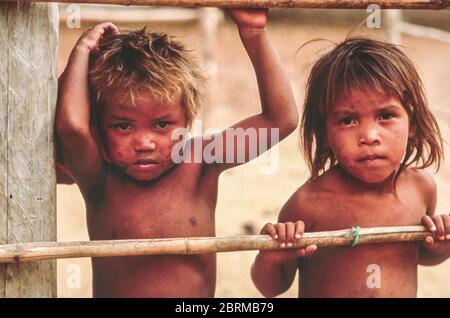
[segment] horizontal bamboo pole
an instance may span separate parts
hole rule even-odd
[[[146,6],[165,6],[188,7],[213,7],[230,8],[243,7],[266,8],[329,8],[352,9],[365,9],[371,4],[378,4],[381,8],[390,9],[429,9],[433,10],[446,9],[450,9],[450,0],[58,0],[56,2],[65,3],[87,3],[106,4]],[[18,2],[55,2],[54,0],[18,0]],[[1,1],[12,1],[10,0],[0,0]]]
[[[0,246],[0,263],[26,262],[53,259],[67,258],[133,256],[146,255],[177,254],[195,254],[255,250],[268,250],[279,249],[278,242],[267,235],[251,235],[249,236],[219,237],[199,237],[152,239],[126,240],[83,241],[77,242],[43,242],[19,243]],[[358,245],[379,243],[398,242],[419,241],[431,234],[422,226],[404,226],[397,227],[364,228],[360,230]],[[303,237],[294,241],[292,248],[304,247],[313,244],[319,247],[336,246],[349,246],[353,240],[353,233],[351,229],[345,230],[304,233]]]

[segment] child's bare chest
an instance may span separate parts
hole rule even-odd
[[[91,239],[127,239],[202,236],[214,236],[214,203],[214,198],[206,198],[198,185],[200,176],[194,171],[187,170],[181,173],[177,172],[171,174],[151,185],[142,187],[121,182],[114,178],[109,178],[105,185],[105,194],[96,207],[88,208],[88,228]]]
[[[398,198],[391,195],[374,196],[376,195],[345,197],[336,197],[325,200],[320,209],[320,221],[314,222],[312,230],[317,231],[335,230],[349,228],[356,226],[367,227],[401,226],[412,225],[419,225],[422,217],[426,212],[426,206],[421,198],[418,194],[411,193],[410,195],[401,194]]]
[[[400,242],[395,243],[367,245],[355,247],[323,248],[305,262],[303,267],[304,281],[301,287],[304,293],[310,296],[331,297],[372,297],[376,295],[386,297],[403,295],[414,296],[416,291],[418,243],[414,242]],[[426,212],[426,207],[420,197],[411,195],[406,198],[396,198],[388,196],[372,197],[368,196],[346,200],[338,198],[328,205],[329,211],[328,215],[323,214],[319,222],[315,223],[312,231],[326,231],[350,228],[358,225],[363,228],[374,227],[419,225],[422,217]],[[379,274],[380,286],[376,288],[368,287],[366,283],[372,276],[375,267]],[[323,283],[317,284],[317,279]],[[326,293],[333,291],[332,295]]]

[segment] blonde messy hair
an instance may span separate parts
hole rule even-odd
[[[415,130],[415,136],[408,140],[405,157],[396,176],[404,169],[414,163],[417,168],[424,168],[436,163],[438,169],[443,156],[442,137],[436,120],[428,107],[421,80],[409,58],[400,50],[395,45],[363,37],[346,38],[347,39],[319,58],[312,68],[308,81],[301,125],[301,135],[302,147],[311,173],[310,180],[316,178],[329,167],[336,165],[337,160],[327,143],[326,122],[329,111],[337,103],[341,97],[351,93],[352,89],[363,90],[374,90],[387,93],[398,98],[407,112],[409,117],[411,127]]]
[[[177,98],[181,98],[185,108],[186,120],[186,125],[190,127],[202,103],[202,91],[205,79],[197,63],[189,51],[185,49],[183,45],[165,33],[147,32],[144,26],[142,30],[126,32],[114,35],[106,34],[99,44],[99,50],[91,55],[89,71],[89,81],[94,115],[98,115],[113,94],[119,92],[123,93],[123,102],[128,106],[135,107],[135,99],[144,94],[148,94],[158,102],[167,103]]]

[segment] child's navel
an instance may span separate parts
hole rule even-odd
[[[191,217],[189,220],[191,225],[194,226],[198,225],[197,224],[197,221],[195,217]]]

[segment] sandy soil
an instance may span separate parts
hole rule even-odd
[[[262,161],[253,162],[226,172],[221,177],[217,213],[217,235],[236,235],[257,233],[263,224],[269,221],[275,221],[280,208],[293,192],[306,180],[308,173],[298,147],[298,131],[282,142],[279,148],[279,169],[272,175],[261,174]],[[223,22],[217,35],[217,75],[210,80],[210,101],[203,114],[205,128],[223,128],[258,111],[259,101],[256,82],[251,65],[240,42],[234,26],[228,22]],[[291,20],[270,21],[269,29],[273,42],[287,69],[300,111],[301,110],[305,81],[309,68],[316,58],[316,52],[327,44],[312,44],[295,55],[297,48],[311,38],[321,37],[337,41],[341,40],[356,24],[341,22],[326,24]],[[424,82],[432,110],[439,118],[439,123],[446,140],[450,135],[450,108],[448,104],[450,97],[448,78],[450,71],[448,56],[450,45],[431,40],[405,36],[403,44],[407,53],[415,62]],[[250,267],[256,252],[226,253],[218,255],[217,287],[216,297],[261,297],[252,283],[249,275]],[[58,241],[88,240],[86,228],[84,204],[76,186],[58,186]],[[58,297],[91,297],[90,259],[58,260]],[[450,288],[448,282],[450,264],[450,259],[441,265],[427,268],[419,267],[419,297],[450,297]],[[181,37],[188,46],[199,52],[199,28],[194,24],[184,25],[149,25],[153,29],[164,30]],[[450,198],[446,196],[450,181],[450,165],[447,161],[436,176],[438,187],[438,213],[450,213]],[[64,66],[71,48],[78,37],[80,30],[69,30],[61,25],[60,69]],[[79,268],[81,275],[80,289],[69,284]],[[383,33],[363,28],[357,33],[370,34],[383,39]],[[296,297],[296,281],[282,297]],[[447,147],[447,159],[450,154]]]

